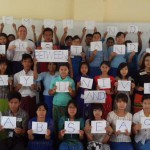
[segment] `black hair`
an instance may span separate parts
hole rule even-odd
[[[107,42],[110,40],[114,41],[112,42],[115,43],[115,41],[113,37],[108,37],[106,41]]]
[[[13,36],[15,40],[15,35],[13,34],[9,34],[8,37]]]
[[[25,28],[27,32],[27,28],[23,25],[20,25],[18,28],[18,32],[20,28]]]
[[[13,99],[17,99],[20,103],[21,99],[21,94],[19,92],[15,91],[8,93],[8,101],[11,101]]]
[[[89,123],[91,124],[91,121],[95,120],[95,118],[93,112],[95,110],[101,110],[103,113],[104,110],[103,105],[100,103],[93,103],[91,106],[91,110],[90,113],[91,111],[90,119]]]
[[[73,37],[69,35],[65,38],[65,42],[70,39],[73,40]]]
[[[7,40],[8,38],[7,34],[3,33],[0,33],[0,37],[5,37]]]
[[[5,63],[6,64],[8,65],[8,61],[6,57],[4,56],[3,55],[0,59],[0,65]]]
[[[30,59],[32,63],[33,61],[33,60],[30,54],[26,54],[26,53],[22,55],[22,60],[21,61],[29,59]]]
[[[101,62],[100,67],[104,64],[108,66],[110,69],[110,62],[108,61],[102,61],[102,64]]]
[[[127,80],[129,76],[129,67],[127,63],[124,62],[122,63],[118,66],[117,72],[117,76],[121,79],[122,79],[122,76],[120,72],[121,70],[122,69],[126,67],[127,67],[128,71],[127,75],[125,77]]]
[[[79,39],[77,40],[81,40],[81,38],[77,35],[75,35],[72,39],[73,41]]]
[[[116,38],[122,35],[123,35],[125,39],[125,34],[123,32],[119,32],[116,34]]]
[[[86,38],[89,37],[93,37],[93,35],[89,33],[87,35],[86,33]]]
[[[81,62],[80,64],[79,71],[80,75],[82,75],[81,70],[82,65],[86,65],[88,68],[87,76],[88,75],[90,74],[90,70],[89,63],[87,62]]]
[[[128,98],[126,94],[124,93],[120,93],[116,95],[116,103],[120,101],[120,100],[126,103],[128,103]]]
[[[125,45],[126,47],[128,43],[132,43],[132,41],[131,40],[127,40],[125,41]]]
[[[67,62],[63,62],[65,63],[59,63],[58,69],[59,71],[60,67],[65,66],[69,69],[69,63]]]
[[[42,102],[41,102],[37,104],[36,103],[36,107],[35,111],[37,112],[38,108],[42,106],[43,106],[46,111],[47,114],[48,110],[48,107],[46,103]]]
[[[53,36],[53,30],[50,28],[46,28],[43,30],[43,34],[44,36],[45,32],[51,32]]]
[[[79,118],[80,117],[79,112],[79,110],[77,104],[75,100],[70,100],[67,105],[66,117],[70,118],[69,117],[68,108],[70,104],[72,104],[76,107],[77,111],[75,115],[75,119]]]
[[[149,53],[145,54],[145,56],[143,58],[142,63],[140,67],[141,69],[145,69],[145,59],[148,57],[150,57],[150,53]]]
[[[100,35],[101,38],[101,33],[99,32],[94,32],[92,36],[96,35],[96,34]]]
[[[150,101],[150,94],[144,94],[142,98],[142,102],[147,99],[149,99]]]

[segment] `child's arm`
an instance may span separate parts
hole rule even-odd
[[[112,51],[109,57],[109,61],[111,62],[117,55],[117,53],[113,52]]]
[[[59,140],[63,140],[64,134],[65,136],[65,131],[67,130],[64,129],[60,131],[59,132],[58,136]]]
[[[79,131],[79,137],[81,141],[84,137],[84,131],[82,130]]]
[[[31,129],[27,131],[29,140],[34,140],[33,130]]]
[[[37,61],[38,60],[34,59],[34,66],[33,75],[35,80],[39,79],[38,78],[37,65]]]
[[[137,36],[138,34],[138,54],[141,52],[142,48],[142,41],[141,37],[143,33],[144,32],[138,31]]]
[[[38,43],[42,41],[43,29],[44,31],[44,24],[41,29],[41,32],[38,38]]]
[[[69,95],[70,93],[71,97],[75,97],[76,93],[75,89],[74,91],[70,86],[68,89],[69,91]]]
[[[33,35],[34,40],[33,38],[33,40],[36,46],[37,42],[37,39],[35,29],[35,25],[30,26],[32,27]]]
[[[45,134],[45,138],[46,140],[50,140],[50,136],[51,132],[48,128],[47,130],[47,134]]]
[[[108,33],[109,32],[105,32],[103,35],[102,40],[101,38],[102,44],[104,42]]]
[[[4,23],[1,23],[0,26],[0,33],[2,33],[4,28]]]
[[[69,68],[70,76],[72,79],[74,75],[72,74],[74,74],[73,71],[73,66],[72,65],[71,54],[69,50],[68,54],[68,58]]]
[[[132,130],[134,134],[138,134],[138,133],[141,129],[141,124],[135,124],[134,122],[132,129]]]
[[[89,141],[93,141],[93,135],[91,133],[91,127],[88,122],[87,124],[86,122],[85,129],[84,127],[85,134],[88,140]]]
[[[133,52],[135,51],[131,52],[129,56],[128,63],[131,63],[134,56],[135,56],[135,52]]]
[[[67,35],[68,29],[68,27],[65,27],[64,30],[64,32],[61,38],[60,45],[65,45],[65,39]]]
[[[18,35],[17,28],[15,23],[12,24],[12,25],[16,35],[17,40],[18,39]]]
[[[54,95],[56,92],[57,87],[55,86],[54,88],[49,90],[49,95]]]
[[[93,54],[89,57],[88,62],[91,63],[94,59],[98,51],[96,50],[95,50],[91,53]]]
[[[57,35],[57,27],[55,25],[54,30],[54,36],[56,45],[59,45],[59,39]]]
[[[81,42],[81,44],[85,36],[86,32],[86,28],[84,27],[82,30]]]

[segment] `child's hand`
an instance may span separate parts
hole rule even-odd
[[[8,50],[15,50],[16,48],[16,46],[14,45],[10,46],[9,45]]]
[[[144,88],[142,87],[138,87],[137,90],[140,91],[144,91]]]
[[[81,81],[77,82],[77,87],[80,87],[81,86],[81,82],[79,82]]]
[[[142,124],[136,124],[136,126],[135,124],[133,128],[136,134],[137,132],[138,134],[139,129],[140,131],[142,126],[140,125]]]
[[[12,27],[15,29],[13,30],[17,30],[16,24],[14,23],[13,22]]]
[[[87,124],[84,129],[84,130],[86,133],[90,133],[91,132],[91,128],[93,128],[88,124]]]
[[[97,56],[96,55],[98,51],[96,50],[95,49],[92,53],[93,56]]]
[[[83,130],[79,130],[79,136],[82,137],[83,137],[84,133],[84,131]]]
[[[34,65],[37,65],[38,62],[36,58],[33,59]]]
[[[8,85],[12,85],[13,83],[13,78],[8,80]]]
[[[41,33],[43,33],[44,29],[45,29],[43,24],[41,28]]]
[[[126,129],[124,134],[127,136],[131,136],[129,135],[132,133],[128,132],[128,129],[127,131]]]
[[[126,32],[124,32],[126,38],[127,33],[128,34],[127,30]]]
[[[108,33],[109,32],[105,32],[103,36],[105,39],[106,37]]]
[[[50,136],[51,132],[48,128],[47,131],[46,136]]]
[[[68,31],[68,27],[65,27],[64,29],[64,33],[67,33]]]
[[[130,55],[130,57],[134,57],[136,53],[135,51],[132,51]]]
[[[28,135],[32,135],[33,134],[33,130],[31,129],[27,131]]]
[[[53,90],[52,88],[54,94],[55,93],[56,93],[57,86],[54,86]]]
[[[33,49],[29,47],[27,47],[26,50],[31,53],[33,52]]]
[[[54,34],[56,34],[57,30],[57,28],[58,27],[54,26]]]
[[[144,32],[138,31],[137,34],[138,37],[140,37],[143,33]]]
[[[1,124],[0,126],[0,131],[4,130],[3,129],[3,126]]]
[[[111,91],[109,90],[105,90],[106,92],[106,94],[111,94]]]
[[[115,82],[114,85],[116,87],[118,87],[118,82]]]
[[[3,30],[4,27],[4,23],[1,23],[0,26],[0,30]]]
[[[95,26],[94,29],[94,33],[97,32],[97,28]]]
[[[100,90],[100,86],[98,84],[96,87],[96,90]]]
[[[36,84],[33,84],[30,86],[31,90],[36,90]]]
[[[22,133],[22,129],[20,128],[15,128],[14,130],[16,134],[21,134]]]
[[[33,25],[31,26],[33,33],[35,33],[35,25]]]
[[[22,84],[17,84],[16,86],[17,90],[20,90],[22,88]]]
[[[85,35],[87,30],[86,30],[85,26],[82,30],[82,34]]]
[[[121,134],[121,131],[119,130],[115,132],[116,137],[117,136]]]
[[[60,131],[60,134],[63,138],[66,131],[65,129],[64,129]]]
[[[73,93],[71,92],[73,91],[71,87],[69,85],[68,89],[69,93]]]
[[[115,52],[111,52],[111,56],[113,57],[117,56],[117,53]]]
[[[106,127],[105,129],[108,134],[112,134],[113,132],[113,128],[112,130],[111,126]]]
[[[133,83],[131,83],[131,88],[134,89],[135,88],[135,84]]]

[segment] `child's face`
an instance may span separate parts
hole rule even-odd
[[[65,41],[67,47],[68,45],[70,47],[72,44],[72,39],[70,37],[69,39]]]
[[[71,103],[68,107],[68,113],[70,117],[74,117],[76,115],[77,111],[77,109],[74,105],[74,104]]]
[[[59,71],[60,75],[63,79],[67,77],[69,72],[69,70],[67,66],[60,66]]]
[[[148,111],[150,111],[150,99],[145,99],[142,104],[143,106],[143,110]]]
[[[114,45],[114,41],[110,39],[111,40],[106,41],[108,42],[106,43],[108,48]]]
[[[7,44],[7,38],[3,36],[0,36],[0,44],[3,45]]]
[[[102,72],[103,73],[107,74],[109,72],[110,68],[110,67],[105,64],[102,64],[100,68]]]
[[[95,118],[96,119],[100,119],[102,116],[102,110],[100,109],[95,109],[93,110],[93,114]]]
[[[80,43],[80,39],[76,39],[72,41],[72,45],[76,46],[80,46],[81,42]]]
[[[84,64],[81,66],[81,73],[84,75],[86,75],[88,71],[88,66]]]
[[[9,105],[9,109],[13,112],[17,112],[19,110],[20,102],[18,99],[14,98],[10,100],[8,104]]]
[[[150,68],[150,56],[149,56],[145,58],[145,66],[146,68]]]
[[[49,63],[48,66],[48,70],[51,72],[55,72],[56,70],[56,64],[52,63]]]
[[[26,40],[27,32],[26,28],[22,27],[20,27],[18,31],[18,34],[19,38],[24,40],[25,38]]]
[[[26,59],[22,61],[22,63],[24,70],[30,70],[33,63],[31,60],[32,59]]]
[[[52,42],[53,36],[52,32],[50,31],[46,31],[43,36],[45,42]]]
[[[118,100],[116,104],[117,104],[117,108],[120,110],[125,110],[127,105],[127,103],[126,103],[120,99],[121,100]]]
[[[93,42],[100,41],[101,40],[101,36],[98,34],[94,34],[93,37]]]
[[[123,34],[119,35],[121,36],[116,37],[116,43],[119,44],[124,44],[125,42],[125,38]]]
[[[85,40],[87,46],[90,46],[90,44],[92,41],[92,36],[87,36]]]
[[[0,63],[0,70],[1,72],[5,72],[7,68],[7,64],[6,63],[2,63],[1,65]]]
[[[45,106],[40,106],[37,110],[36,112],[37,116],[37,117],[41,118],[45,118],[46,116],[47,111],[46,110],[44,107]]]
[[[128,67],[127,66],[125,67],[120,70],[120,74],[124,77],[128,74]]]
[[[11,42],[15,40],[14,36],[9,36],[8,38],[9,42]]]

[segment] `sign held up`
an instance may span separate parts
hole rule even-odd
[[[16,117],[6,116],[2,116],[1,119],[1,125],[2,125],[4,129],[15,129],[16,127]]]
[[[52,51],[44,50],[35,50],[35,56],[38,62],[68,62],[68,50],[50,50]]]
[[[116,131],[126,132],[126,130],[129,132],[131,132],[131,126],[132,122],[127,120],[117,120],[116,123]]]
[[[32,127],[33,133],[40,134],[47,134],[47,125],[48,127],[47,122],[32,122]]]
[[[79,134],[80,126],[80,122],[78,121],[65,121],[65,125],[64,129],[66,130],[65,134]]]
[[[92,89],[93,81],[93,79],[82,77],[81,78],[81,86],[80,87],[88,89]]]
[[[96,91],[92,90],[94,91],[90,90],[92,91],[84,91],[84,103],[105,103],[106,97],[106,92],[102,90],[100,91]]]
[[[91,133],[106,133],[106,128],[105,130],[106,126],[106,121],[91,121],[91,127],[92,125]]]
[[[124,55],[125,53],[125,45],[114,45],[113,48],[113,52],[118,53],[116,54]]]
[[[92,42],[90,43],[91,49],[90,50],[92,51],[97,50],[98,51],[102,51],[102,42],[100,41],[96,42]]]

